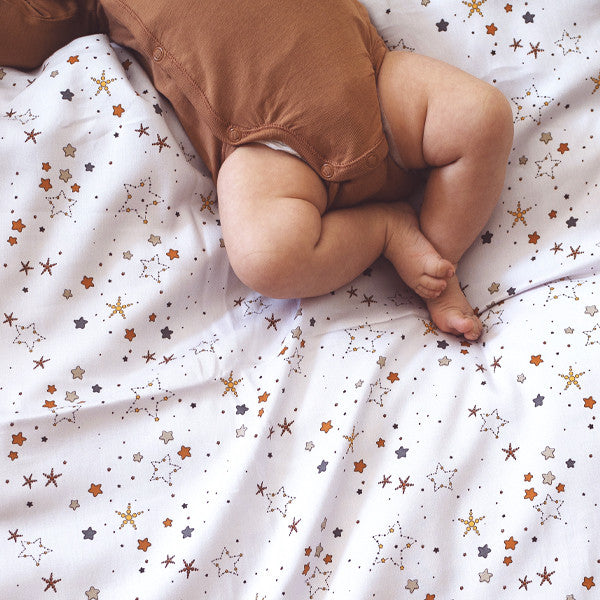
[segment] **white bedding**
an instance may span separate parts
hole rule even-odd
[[[243,287],[230,270],[221,238],[215,190],[167,101],[156,92],[132,54],[101,36],[82,37],[56,53],[35,73],[0,68],[0,370],[2,471],[0,499],[0,599],[126,600],[408,598],[423,600],[525,598],[579,600],[596,597],[600,583],[600,448],[596,420],[600,398],[599,188],[600,6],[595,0],[518,2],[414,0],[365,2],[388,45],[442,58],[498,86],[512,102],[516,133],[503,195],[491,219],[460,265],[459,276],[486,327],[480,343],[469,343],[433,329],[423,306],[398,280],[383,259],[349,285],[323,298],[299,301],[270,300]]]

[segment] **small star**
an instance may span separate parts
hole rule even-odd
[[[319,473],[322,473],[326,471],[328,463],[327,461],[323,460],[317,468]]]
[[[76,148],[74,147],[69,143],[68,145],[62,148],[64,153],[65,157],[75,157]]]
[[[98,532],[90,527],[89,526],[87,530],[82,530],[84,537],[83,539],[86,540],[86,539],[93,540],[95,535]]]
[[[528,10],[522,17],[527,25],[527,23],[533,23],[535,15],[530,13]]]
[[[545,457],[545,461],[551,458],[555,458],[555,454],[554,456],[555,449],[548,446],[544,449],[541,454]]]
[[[194,530],[194,528],[190,528],[188,525],[184,530],[181,531],[182,534],[184,539],[186,538],[190,538],[192,537],[192,533]]]
[[[409,590],[411,594],[416,590],[419,589],[418,581],[417,579],[411,580],[413,579],[408,579],[407,585],[404,588]]]
[[[89,322],[83,318],[85,317],[80,317],[79,319],[75,320],[74,321],[76,330],[77,329],[85,329],[86,324]]]
[[[483,545],[485,546],[479,547],[478,548],[478,556],[480,557],[487,558],[487,557],[491,551],[491,550],[487,544]]]
[[[89,590],[85,592],[86,597],[87,596],[88,600],[99,600],[99,598],[98,594],[100,593],[100,590],[92,586],[91,586]]]
[[[438,29],[438,32],[447,31],[447,26],[448,28],[449,23],[442,18],[436,25]]]
[[[514,37],[513,40],[513,44],[510,44],[509,47],[512,47],[514,52],[516,52],[517,48],[522,48],[521,41],[521,39],[517,41]]]
[[[75,499],[70,502],[69,507],[70,508],[75,511],[76,509],[80,507],[80,503]]]
[[[490,574],[487,568],[484,571],[479,573],[480,582],[484,582],[489,583],[491,578],[493,575],[491,572]]]
[[[396,454],[398,459],[406,457],[407,453],[409,449],[405,448],[402,446],[397,450],[395,452]]]
[[[71,89],[66,89],[65,91],[61,91],[60,93],[62,97],[63,101],[64,100],[72,101],[72,99],[74,96],[74,94],[69,90]]]
[[[160,437],[159,435],[159,438],[163,441],[165,445],[170,441],[174,440],[173,432],[171,431],[163,431]]]

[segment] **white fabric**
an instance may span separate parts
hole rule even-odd
[[[2,457],[0,598],[18,599],[171,599],[225,598],[250,600],[546,598],[585,600],[596,596],[600,580],[598,541],[600,517],[598,417],[600,393],[599,201],[600,24],[597,1],[509,3],[413,0],[368,1],[368,8],[388,43],[445,59],[497,85],[512,102],[517,132],[502,199],[458,271],[469,298],[480,309],[486,330],[480,343],[468,343],[433,330],[420,300],[407,291],[384,260],[332,295],[305,301],[276,301],[247,290],[231,272],[221,240],[215,192],[169,104],[158,95],[132,55],[99,35],[76,40],[32,73],[0,69],[0,223],[0,396]]]

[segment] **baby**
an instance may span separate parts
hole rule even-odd
[[[223,236],[232,268],[245,284],[264,295],[277,298],[320,296],[351,282],[381,255],[389,259],[404,282],[423,298],[438,329],[474,340],[479,338],[483,326],[461,290],[456,274],[457,263],[485,225],[500,195],[513,135],[513,117],[507,101],[497,89],[446,63],[409,52],[389,51],[370,21],[366,9],[356,0],[180,0],[167,3],[147,0],[43,0],[33,3],[2,1],[0,64],[25,68],[37,67],[49,54],[75,37],[97,32],[107,33],[114,41],[135,51],[157,87],[171,102],[189,136],[216,182]],[[423,203],[418,216],[404,199],[413,192],[420,173],[427,175]]]

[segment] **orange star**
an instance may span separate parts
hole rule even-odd
[[[22,223],[22,219],[18,219],[17,221],[12,221],[12,230],[18,231],[20,233],[26,226]]]
[[[310,563],[306,563],[302,572],[302,575],[307,575],[310,570]]]
[[[394,382],[399,380],[398,373],[392,372],[391,371],[387,377],[388,380],[393,383]]]
[[[50,179],[48,178],[41,178],[41,182],[39,186],[39,187],[44,189],[47,193],[49,189],[53,187],[50,182]]]
[[[332,561],[332,556],[329,554],[328,553],[324,559],[323,559],[326,564],[330,564]]]
[[[514,539],[512,535],[509,539],[504,541],[505,547],[505,549],[515,550],[516,544],[518,544],[518,541],[514,540]]]
[[[540,238],[540,237],[536,230],[533,234],[528,234],[529,239],[529,243],[533,244],[537,244],[537,242]]]
[[[557,215],[557,211],[553,209],[548,214],[549,218],[552,219],[556,218]]]
[[[365,464],[362,458],[359,462],[354,462],[354,472],[357,472],[362,473],[366,467],[367,466],[366,463]]]
[[[13,236],[10,236],[7,241],[11,246],[13,246],[18,243],[18,239]]]
[[[46,400],[42,407],[50,409],[57,407],[55,401],[51,400]]]
[[[17,459],[18,457],[18,453],[13,451],[11,451],[7,456],[13,461]]]
[[[508,556],[504,557],[503,563],[507,566],[509,566],[512,562],[512,558],[511,556]]]
[[[513,8],[511,4],[506,4],[504,8],[506,13],[511,12],[512,12],[512,8]]]
[[[190,454],[191,447],[186,447],[182,445],[181,449],[177,453],[182,459],[183,460],[187,457],[191,457],[191,452]]]
[[[384,440],[381,438],[378,439],[376,443],[378,448],[384,447],[385,445],[385,440]]]
[[[82,285],[87,289],[91,288],[89,287],[94,287],[93,281],[93,277],[84,276],[81,282]]]
[[[77,184],[73,184],[71,187],[71,188],[74,193],[78,193],[80,190],[80,186]]]
[[[116,106],[113,105],[113,114],[114,116],[118,116],[120,118],[125,111],[125,110],[120,104]]]
[[[584,577],[582,584],[588,591],[595,585],[593,576],[589,577]]]
[[[532,355],[531,357],[530,364],[534,364],[535,366],[539,366],[540,362],[544,362],[542,358],[541,360],[541,354],[539,355]]]
[[[312,552],[312,548],[311,547],[307,547],[306,549],[305,547],[305,556],[310,556]]]
[[[127,340],[131,342],[136,336],[134,329],[134,328],[130,329],[126,329],[126,333],[124,336]]]
[[[156,316],[153,312],[153,314],[149,315],[149,317],[148,317],[150,322],[155,322],[156,318]]]
[[[152,544],[148,541],[148,537],[143,540],[139,540],[138,538],[138,547],[137,549],[143,550],[145,553]]]
[[[591,395],[590,397],[586,398],[583,399],[584,403],[584,407],[592,409],[596,402]]]
[[[19,433],[15,435],[13,433],[12,438],[12,444],[13,444],[21,446],[23,445],[23,443],[28,439],[23,436],[22,432],[19,432]]]
[[[175,258],[179,258],[178,250],[171,249],[165,254],[171,259],[169,260],[174,260]]]
[[[565,485],[561,483],[559,483],[556,487],[556,488],[559,493],[564,492],[565,488]]]
[[[66,61],[71,65],[76,63],[80,61],[79,60],[78,55],[73,55],[75,56],[70,56],[68,60]]]
[[[44,162],[43,164],[42,162],[42,170],[46,171],[46,172],[50,170],[51,168],[50,164],[48,162]]]
[[[534,498],[538,495],[535,491],[534,488],[529,488],[531,489],[525,490],[525,494],[524,499],[528,499],[533,501]]]
[[[103,494],[101,487],[102,484],[93,484],[92,482],[90,489],[87,491],[90,493],[95,497],[96,497],[101,494]]]
[[[322,424],[320,430],[326,433],[330,432],[329,431],[332,427],[331,420],[327,421],[329,422],[322,422]]]
[[[258,396],[259,403],[263,402],[267,402],[267,400],[270,394],[265,391],[262,395]]]
[[[558,148],[557,151],[561,153],[562,154],[566,153],[565,152],[570,150],[567,143],[561,143]]]
[[[163,521],[164,528],[165,527],[171,527],[172,525],[172,520],[170,518],[168,518]]]
[[[54,385],[49,385],[47,389],[48,393],[52,394],[56,392],[56,386]]]
[[[498,29],[493,22],[491,25],[486,25],[487,34],[494,36],[496,32]]]

